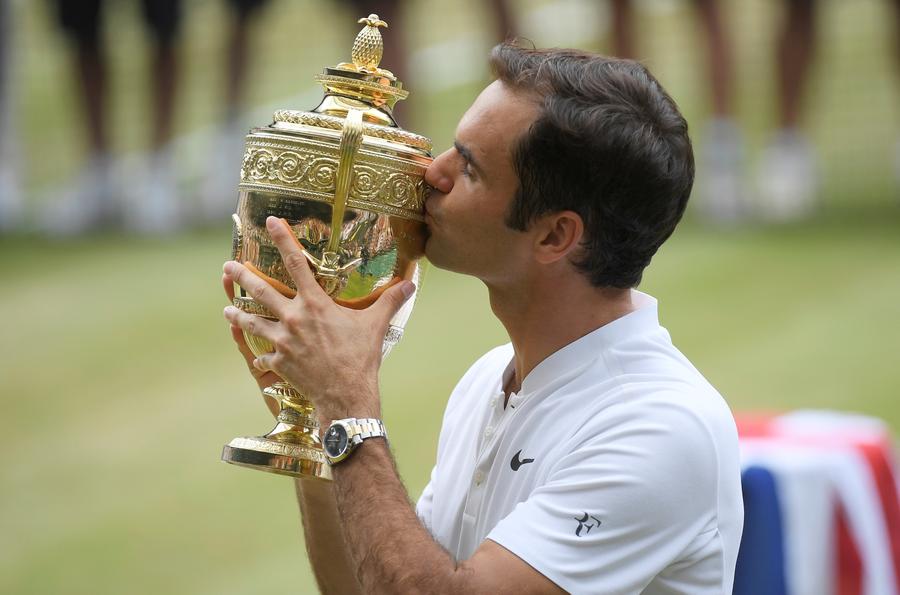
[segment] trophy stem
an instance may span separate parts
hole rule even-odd
[[[322,449],[318,432],[319,426],[312,403],[287,383],[279,382],[265,389],[264,393],[279,400],[281,406],[276,425],[269,433],[261,437],[243,437],[235,438],[223,448],[222,459],[229,463],[278,474],[304,478],[331,479],[331,471]]]

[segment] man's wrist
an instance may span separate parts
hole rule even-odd
[[[354,388],[339,393],[335,392],[320,399],[316,405],[320,424],[325,430],[335,420],[351,418],[370,418],[381,419],[380,401],[377,389],[365,388]]]
[[[335,421],[349,418],[364,419],[368,418],[375,419],[381,419],[380,409],[371,407],[336,410],[318,411],[318,420],[323,433]]]
[[[357,448],[352,455],[332,467],[332,474],[343,475],[347,470],[359,468],[363,472],[372,473],[376,468],[395,469],[394,463],[390,460],[390,448],[386,437],[375,437],[364,440]]]

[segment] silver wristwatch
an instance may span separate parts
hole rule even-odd
[[[365,439],[375,437],[387,437],[386,431],[382,422],[378,419],[368,418],[359,419],[355,418],[348,418],[333,421],[323,437],[323,446],[328,462],[333,465],[346,459]]]

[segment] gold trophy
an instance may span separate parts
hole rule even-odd
[[[409,95],[391,72],[378,66],[384,49],[379,28],[388,26],[374,14],[358,21],[364,25],[352,46],[352,62],[339,64],[314,77],[325,88],[324,98],[313,111],[276,110],[272,124],[249,131],[240,174],[238,211],[234,216],[232,256],[288,295],[297,290],[264,226],[267,216],[281,217],[289,223],[323,289],[338,303],[349,308],[367,308],[387,287],[404,279],[418,284],[425,237],[424,206],[427,190],[423,174],[432,160],[430,139],[399,128],[392,114],[393,105]],[[282,403],[275,428],[263,437],[237,437],[225,446],[221,457],[226,462],[283,475],[331,479],[330,470],[321,447],[313,404],[288,383],[278,382],[263,392]],[[414,295],[392,320],[383,343],[383,357],[399,341],[415,300]],[[233,303],[240,310],[275,320],[273,314],[239,288]],[[269,341],[244,333],[246,341],[256,356],[274,350]]]

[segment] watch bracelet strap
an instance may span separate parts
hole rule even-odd
[[[353,431],[352,435],[357,436],[362,440],[373,437],[383,437],[387,440],[387,433],[382,421],[374,418],[355,418],[351,420],[346,420]]]

